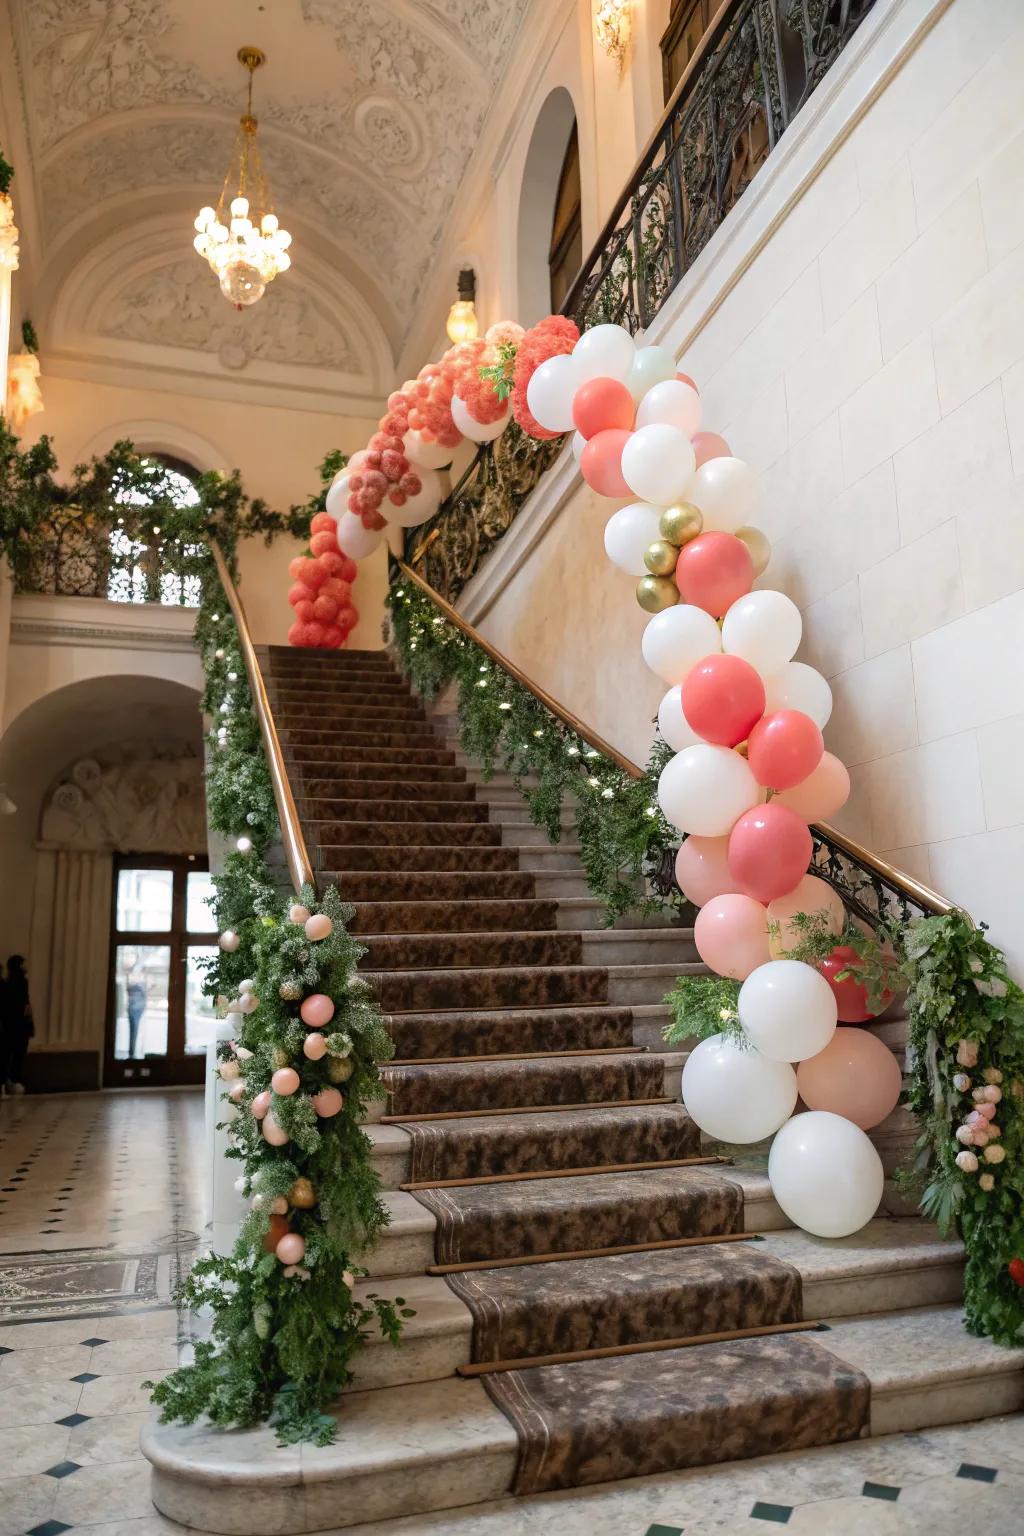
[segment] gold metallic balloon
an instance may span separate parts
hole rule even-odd
[[[316,1201],[314,1188],[309,1178],[301,1177],[294,1182],[289,1192],[288,1199],[292,1206],[301,1209],[310,1209],[315,1205]]]
[[[332,1083],[343,1083],[350,1079],[354,1071],[354,1064],[350,1058],[330,1058],[327,1063],[327,1076]]]
[[[636,591],[637,601],[644,610],[652,614],[660,612],[677,604],[679,600],[679,593],[675,581],[665,576],[648,575],[640,579]]]
[[[665,540],[655,540],[646,550],[644,554],[644,563],[648,571],[657,576],[669,576],[674,572],[679,555],[677,547]]]
[[[678,548],[687,543],[701,532],[703,527],[703,519],[700,510],[692,504],[681,502],[665,508],[661,515],[659,529],[662,538]]]
[[[766,536],[757,528],[750,526],[745,526],[737,530],[736,535],[747,547],[752,557],[755,577],[761,575],[768,565],[771,553],[771,546]]]

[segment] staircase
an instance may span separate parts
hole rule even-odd
[[[690,929],[663,925],[602,927],[571,842],[550,847],[506,775],[489,782],[461,754],[443,716],[429,717],[381,652],[322,653],[270,647],[262,665],[308,846],[322,885],[333,883],[355,909],[353,929],[367,949],[361,967],[388,1017],[397,1055],[385,1072],[389,1097],[367,1129],[392,1216],[360,1289],[404,1298],[416,1311],[398,1351],[373,1338],[358,1362],[356,1390],[339,1405],[340,1435],[334,1447],[274,1449],[271,1431],[228,1437],[164,1427],[149,1435],[156,1505],[171,1517],[206,1530],[297,1531],[325,1529],[539,1491],[572,1487],[1005,1412],[1024,1405],[1024,1356],[967,1336],[959,1314],[963,1253],[918,1218],[883,1213],[852,1239],[824,1243],[790,1227],[771,1195],[762,1157],[731,1163],[706,1146],[678,1098],[684,1053],[663,1046],[664,994],[681,970],[700,970]],[[899,1110],[876,1136],[889,1167],[909,1128]],[[892,1019],[875,1026],[898,1050],[903,1022]],[[260,1495],[239,1510],[238,1483]],[[225,1483],[225,1456],[241,1459]]]

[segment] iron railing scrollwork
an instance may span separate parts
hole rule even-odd
[[[30,531],[24,531],[10,549],[16,593],[101,598],[119,602],[152,603],[176,606],[197,606],[200,600],[202,573],[209,559],[204,545],[160,537],[152,528],[152,514],[132,509],[95,512],[73,504],[59,504]]]
[[[876,0],[728,0],[719,9],[595,245],[567,295],[563,310],[583,329],[599,323],[618,322],[634,333],[647,328],[753,179],[785,131],[872,8]],[[429,538],[429,580],[448,600],[454,599],[504,532],[559,450],[561,440],[524,447],[519,430],[512,425],[494,447],[484,446],[432,520],[407,538],[404,557],[412,563]],[[503,477],[496,469],[503,452],[516,464],[515,475]],[[515,432],[506,450],[500,445]]]

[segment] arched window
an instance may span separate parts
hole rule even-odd
[[[157,601],[162,605],[198,607],[201,599],[201,579],[189,567],[202,552],[198,546],[176,542],[170,545],[160,542],[155,528],[152,538],[141,539],[118,527],[111,532],[109,542],[112,559],[107,578],[107,599],[114,601],[141,603]],[[160,495],[180,507],[195,506],[199,500],[196,484],[199,472],[185,461],[162,453],[143,455],[142,463],[161,470]],[[118,505],[146,506],[146,499],[139,491],[125,490],[114,495]]]
[[[556,194],[548,261],[550,280],[551,312],[558,312],[582,264],[581,186],[578,129],[574,120],[563,159]]]

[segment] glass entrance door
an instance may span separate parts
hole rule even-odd
[[[105,1086],[136,1086],[203,1082],[205,1050],[215,1022],[214,1006],[203,994],[203,960],[216,953],[214,917],[206,899],[214,893],[205,859],[150,855],[115,859],[110,970],[104,1080]]]

